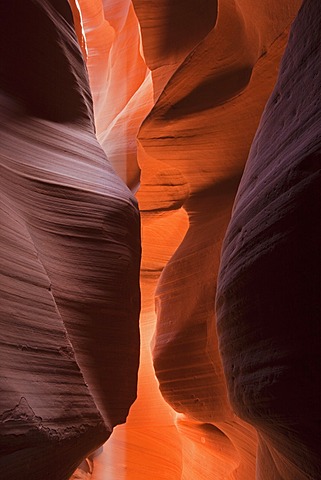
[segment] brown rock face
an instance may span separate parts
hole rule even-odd
[[[237,414],[255,427],[259,434],[257,480],[280,479],[310,480],[320,478],[321,467],[320,456],[320,281],[321,262],[320,247],[321,226],[319,221],[321,205],[320,87],[321,8],[319,3],[307,0],[303,5],[293,26],[276,85],[267,105],[255,138],[236,199],[231,222],[224,243],[217,295],[218,333],[230,400]]]
[[[316,0],[305,1],[293,27],[278,78],[278,72],[292,23],[303,1],[299,0],[78,0],[13,0],[1,3],[0,190],[0,323],[0,477],[16,480],[67,480],[75,469],[72,479],[115,480],[319,480],[320,474],[319,402],[320,298],[320,82],[321,8]],[[139,213],[132,192],[136,192],[142,216],[141,316],[138,342],[140,237]],[[137,399],[129,412],[135,396],[140,342],[140,360]]]
[[[0,471],[3,478],[43,480],[50,471],[50,478],[60,480],[68,478],[87,453],[95,449],[106,440],[117,423],[125,421],[129,407],[135,398],[139,349],[138,325],[139,299],[138,279],[140,255],[139,217],[135,200],[128,189],[112,170],[94,134],[92,105],[84,63],[76,40],[70,8],[66,1],[23,1],[3,2],[1,6],[1,102],[0,106],[1,180],[0,198],[1,204],[1,320]]]

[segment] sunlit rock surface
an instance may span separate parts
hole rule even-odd
[[[220,344],[231,403],[238,414],[257,429],[259,437],[257,480],[314,480],[321,476],[320,419],[320,283],[321,259],[320,248],[321,226],[319,221],[321,206],[321,106],[320,99],[321,77],[320,73],[321,7],[318,2],[306,0],[295,21],[276,85],[267,105],[256,135],[237,196],[231,221],[224,244],[217,303]]]
[[[314,193],[315,170],[309,175],[309,161],[294,171],[307,145],[317,171],[317,126],[318,93],[318,51],[309,21],[319,22],[317,2],[306,2],[312,19],[296,20],[302,30],[293,37],[282,67],[289,65],[274,106],[270,100],[241,186],[225,245],[218,300],[220,344],[225,370],[221,364],[215,314],[216,284],[223,242],[241,176],[262,112],[275,84],[289,30],[302,1],[248,0],[193,1],[147,0],[70,0],[75,26],[73,31],[67,2],[18,1],[3,7],[2,20],[19,5],[21,29],[17,29],[16,13],[4,26],[4,93],[1,144],[5,168],[1,186],[4,286],[11,292],[5,297],[3,339],[11,352],[0,365],[14,373],[6,382],[2,419],[8,439],[18,417],[23,439],[36,438],[35,443],[16,443],[14,456],[7,450],[2,462],[11,478],[34,478],[66,478],[78,466],[72,479],[163,480],[318,480],[317,387],[312,388],[317,332],[300,328],[299,319],[306,318],[304,294],[308,290],[311,306],[319,293],[309,286],[320,270],[317,261],[312,266],[309,251],[317,258],[318,223],[309,224],[308,209],[318,218],[319,197]],[[137,194],[142,217],[142,267],[141,357],[137,398],[124,425],[116,427],[103,449],[94,450],[108,437],[114,425],[124,421],[135,394],[138,357],[138,306],[139,227],[135,201],[119,177]],[[256,226],[244,239],[244,252],[257,249],[257,256],[241,256],[244,231],[233,236],[240,222]],[[262,330],[253,328],[248,338],[231,321],[254,324],[270,317]],[[291,364],[298,373],[311,369],[296,397]],[[293,322],[287,312],[284,330],[280,328],[292,291],[297,301],[292,304]],[[291,238],[281,274],[274,265],[283,265],[281,246]],[[277,253],[260,261],[263,246]],[[264,355],[277,348],[270,366]],[[269,367],[277,380],[270,391]],[[80,53],[86,61],[91,94]],[[41,350],[42,370],[38,369],[37,350]],[[234,368],[245,359],[246,372]],[[59,449],[54,436],[48,428],[58,431]],[[312,345],[307,358],[304,351],[307,341]],[[271,334],[277,330],[281,333],[276,343]],[[286,393],[277,381],[285,378]],[[256,178],[266,174],[269,185]],[[285,183],[291,196],[283,196]],[[304,177],[297,190],[292,185]],[[293,175],[284,180],[288,167]],[[283,91],[293,93],[286,101]],[[277,208],[264,204],[270,199]]]
[[[130,31],[118,26],[127,24],[128,2],[111,2],[109,15],[105,4],[100,6],[100,20],[112,26],[118,37],[105,51],[109,62],[123,54],[114,76],[118,83],[119,95],[114,96],[110,87],[112,72],[101,76],[100,91],[106,92],[103,106],[98,94],[94,97],[98,128],[105,129],[99,119],[120,111],[121,124],[126,125],[126,109],[122,108],[123,88],[120,72],[127,72],[125,64],[140,73],[142,57],[151,71],[152,91],[155,104],[138,133],[138,164],[141,169],[138,197],[143,218],[142,309],[141,322],[142,344],[138,399],[132,408],[126,427],[119,427],[106,445],[104,454],[97,459],[93,475],[96,479],[105,474],[119,478],[218,478],[249,479],[255,477],[257,441],[255,429],[234,414],[227,396],[224,376],[218,351],[214,310],[215,288],[221,245],[229,219],[236,191],[260,116],[276,79],[279,62],[287,41],[288,30],[301,2],[284,2],[281,6],[269,0],[259,5],[255,2],[206,2],[198,9],[193,1],[173,6],[173,2],[147,2],[135,0],[134,5],[141,29],[143,53],[141,57],[117,48],[129,34],[132,39],[131,46],[137,53],[137,24],[131,23]],[[143,121],[142,108],[152,108],[150,82],[148,86],[148,104],[144,105],[145,94],[140,87],[148,77],[138,75],[136,89],[138,93],[136,126]],[[99,54],[99,46],[88,19],[83,20],[88,32],[87,46],[94,58]],[[93,88],[103,67],[91,60],[89,52],[88,66]],[[127,157],[121,156],[114,166],[133,189],[136,184],[122,173],[127,164]],[[164,398],[176,410],[171,410],[160,395],[151,362],[150,345],[151,341],[156,372]],[[114,148],[124,140],[115,127],[117,135],[109,148]],[[157,284],[156,302],[158,318],[155,332],[154,296]],[[132,84],[128,81],[129,98],[136,98]],[[113,9],[115,5],[119,14],[115,23]],[[132,130],[127,143],[132,142]]]
[[[223,371],[218,350],[214,309],[216,282],[221,245],[229,219],[236,191],[260,116],[276,79],[278,65],[287,41],[288,28],[300,4],[287,2],[282,7],[270,1],[256,6],[253,2],[220,2],[218,11],[212,11],[212,28],[204,21],[204,31],[186,57],[181,59],[139,132],[139,163],[141,167],[141,185],[138,195],[143,215],[143,224],[153,223],[154,248],[150,250],[149,270],[156,275],[161,269],[154,252],[158,242],[164,251],[176,241],[167,234],[182,206],[188,215],[184,238],[162,272],[156,293],[157,323],[152,346],[154,365],[162,394],[168,403],[184,417],[177,418],[177,431],[182,444],[181,470],[179,478],[188,479],[196,478],[253,479],[255,474],[257,440],[255,430],[235,416],[228,401]],[[173,53],[164,38],[166,45],[167,63],[171,63]],[[148,255],[148,240],[143,236],[144,260]],[[204,9],[203,14],[207,19],[211,12]],[[144,25],[142,18],[142,32],[144,45]]]
[[[93,96],[96,128],[98,139],[113,166],[119,175],[132,190],[137,190],[139,183],[139,176],[140,170],[137,163],[137,149],[136,140],[139,127],[153,105],[153,89],[150,72],[144,61],[141,43],[139,25],[132,4],[131,0],[79,0],[86,42],[87,67],[89,75],[91,91]]]
[[[130,191],[113,171],[95,136],[91,97],[84,63],[75,35],[70,7],[66,1],[21,1],[1,3],[1,129],[0,133],[1,155],[0,197],[1,203],[1,326],[0,465],[1,477],[16,480],[67,479],[87,454],[99,447],[108,437],[116,424],[125,420],[129,407],[135,398],[139,349],[138,337],[140,236],[137,205]]]

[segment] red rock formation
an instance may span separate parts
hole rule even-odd
[[[1,447],[0,470],[4,478],[42,480],[50,473],[50,479],[67,479],[86,454],[97,447],[108,437],[114,425],[125,420],[130,405],[135,398],[139,347],[138,328],[139,298],[138,278],[140,254],[139,219],[135,201],[128,189],[112,170],[94,134],[91,97],[83,61],[75,36],[70,8],[66,1],[30,1],[21,0],[1,4],[1,188],[1,356],[0,437]]]
[[[144,123],[139,134],[138,162],[141,168],[141,186],[138,196],[143,217],[143,262],[142,269],[143,309],[141,318],[142,350],[138,400],[133,407],[126,426],[116,431],[106,447],[106,461],[97,463],[100,472],[105,471],[120,478],[162,478],[165,467],[168,478],[254,478],[256,437],[252,428],[233,414],[227,398],[223,373],[217,347],[214,310],[215,281],[220,255],[220,249],[237,187],[260,115],[276,78],[277,67],[287,39],[287,28],[301,2],[284,2],[281,7],[270,0],[259,5],[253,2],[221,2],[218,9],[214,2],[205,2],[202,9],[195,9],[193,2],[184,3],[185,13],[171,2],[147,2],[135,0],[134,5],[142,30],[144,55],[152,74],[156,105]],[[155,321],[153,300],[157,280],[167,262],[158,289],[158,320],[154,344],[155,365],[162,392],[168,402],[186,416],[179,419],[175,428],[175,414],[161,400],[153,374],[149,348]],[[114,112],[121,112],[122,123],[126,125],[126,109],[119,108],[122,96],[112,97],[106,77],[101,76],[101,91],[107,91],[106,98],[113,103]],[[95,28],[88,22],[87,29],[91,36],[92,55],[97,54]],[[98,114],[108,115],[108,101],[101,108],[98,94],[94,98]],[[118,92],[125,89],[120,72],[127,72],[123,64],[116,73]],[[102,67],[91,65],[89,53],[88,64],[93,84]],[[108,62],[115,58],[117,42],[106,49]],[[110,13],[99,17],[112,25],[115,12],[112,1]],[[125,25],[127,2],[122,2],[123,21],[118,16],[116,25]],[[128,33],[117,26],[118,45]],[[168,29],[169,21],[180,28]],[[120,173],[123,167],[115,161],[115,166]],[[182,244],[169,262],[171,256],[182,240]],[[189,213],[189,223],[182,205]],[[130,80],[127,89],[133,93]]]
[[[321,229],[319,221],[321,202],[320,90],[321,86],[320,63],[320,32],[321,8],[318,2],[306,0],[293,26],[276,85],[267,105],[254,141],[237,196],[231,221],[224,244],[217,299],[218,329],[221,349],[231,402],[237,413],[256,428],[259,434],[257,480],[316,480],[321,476],[320,445],[320,278],[321,265],[320,244]]]
[[[65,479],[79,465],[75,478],[143,480],[317,480],[319,476],[317,429],[314,420],[318,417],[317,350],[317,310],[319,290],[318,224],[309,220],[317,216],[320,203],[316,188],[319,182],[318,129],[318,53],[320,8],[314,0],[306,1],[295,25],[276,89],[267,106],[241,186],[225,243],[218,292],[219,335],[224,368],[219,354],[214,303],[220,253],[238,185],[262,111],[275,83],[279,62],[286,44],[289,27],[302,1],[248,0],[195,1],[145,0],[70,0],[79,43],[87,63],[92,100],[67,1],[16,0],[1,6],[3,60],[1,108],[1,221],[2,281],[1,342],[6,346],[0,364],[5,379],[0,414],[1,467],[8,478],[42,480],[50,470],[52,479]],[[104,448],[94,459],[82,460],[108,437],[114,425],[124,421],[135,395],[138,357],[138,306],[139,227],[135,199],[113,171],[94,135],[94,109],[96,134],[113,168],[134,192],[141,183],[138,197],[142,214],[143,254],[142,270],[141,359],[137,401],[133,404],[126,426],[117,427]],[[309,86],[302,96],[302,84]]]
[[[157,99],[168,81],[172,75],[200,41],[208,34],[215,24],[217,16],[218,0],[203,0],[201,5],[193,0],[178,1],[172,2],[168,0],[132,0],[139,19],[142,35],[144,54],[147,64],[152,72],[155,99]]]
[[[87,66],[89,74],[91,90],[93,95],[96,129],[98,139],[113,166],[119,175],[127,184],[130,188],[136,190],[139,183],[139,168],[137,164],[137,152],[136,139],[139,127],[152,106],[153,94],[150,73],[142,56],[140,35],[138,22],[130,0],[117,1],[87,0],[79,0],[83,18],[87,49]]]
[[[236,190],[262,110],[275,81],[279,61],[287,40],[287,28],[300,3],[284,4],[282,10],[270,1],[256,6],[248,3],[220,2],[217,17],[212,16],[214,28],[200,37],[186,58],[182,58],[142,127],[139,134],[139,161],[142,171],[138,198],[143,200],[143,226],[147,209],[149,221],[154,214],[154,242],[158,243],[156,216],[165,211],[167,216],[158,227],[163,249],[169,248],[171,239],[163,240],[162,227],[168,230],[175,217],[170,218],[170,213],[184,206],[189,216],[189,226],[183,241],[165,267],[157,289],[157,305],[158,317],[153,348],[154,364],[162,393],[175,410],[186,415],[184,420],[177,423],[183,443],[183,478],[218,478],[249,479],[255,476],[256,433],[233,414],[227,398],[224,377],[217,345],[214,308],[216,278],[220,256],[221,243],[228,223]],[[160,38],[164,41],[169,64],[172,53],[166,39]],[[151,256],[150,265],[154,264],[155,273],[161,269]],[[225,464],[220,471],[218,465],[222,463],[222,450]],[[278,22],[272,14],[278,10]],[[192,462],[189,454],[194,451]],[[206,454],[206,466],[203,459]]]
[[[158,395],[150,364],[149,344],[154,325],[153,300],[155,285],[162,269],[186,232],[188,226],[181,205],[185,205],[190,211],[191,226],[182,245],[164,272],[160,289],[160,315],[155,344],[156,364],[163,393],[174,406],[199,422],[189,423],[188,419],[178,421],[179,432],[195,432],[184,436],[183,464],[179,453],[170,456],[172,478],[201,475],[199,465],[204,452],[202,438],[214,445],[223,430],[226,434],[226,449],[233,453],[224,468],[233,475],[246,478],[254,474],[255,436],[246,425],[233,417],[226,396],[223,375],[217,350],[213,307],[215,292],[214,280],[218,265],[220,244],[224,234],[237,185],[260,114],[274,82],[278,62],[286,41],[286,34],[274,43],[289,22],[299,4],[278,6],[278,21],[274,18],[272,1],[259,6],[244,2],[237,9],[233,2],[221,4],[219,18],[212,4],[197,12],[201,19],[197,34],[187,41],[183,34],[173,42],[167,42],[166,18],[171,10],[174,24],[178,18],[171,4],[134,1],[135,8],[141,23],[145,56],[152,73],[156,99],[161,94],[159,101],[144,124],[140,134],[139,161],[142,171],[139,197],[143,218],[143,233],[144,255],[142,279],[144,293],[142,323],[143,342],[140,385],[138,401],[134,406],[125,433],[119,433],[109,450],[124,450],[126,458],[126,474],[116,473],[134,478],[157,477],[168,453],[166,438],[174,436],[173,419]],[[208,468],[203,475],[213,476],[216,470],[209,456],[218,464],[217,449],[207,449]],[[208,205],[216,202],[216,219],[210,213],[202,214]],[[184,270],[190,269],[194,257],[195,272],[185,279]],[[186,467],[187,456],[190,448],[194,451],[193,461]],[[188,23],[180,18],[183,32],[189,32]],[[201,306],[202,321],[196,325],[197,310]],[[139,463],[130,453],[141,449]],[[218,62],[211,65],[207,63],[208,53]],[[210,246],[208,232],[213,232],[214,241]],[[190,308],[186,323],[179,322]],[[183,251],[187,261],[176,259]],[[207,422],[216,422],[220,430],[210,426]],[[178,348],[180,343],[189,345],[189,349]],[[145,443],[149,443],[148,454],[144,455]],[[206,435],[196,435],[197,431],[206,430]],[[238,43],[232,44],[238,31]],[[162,95],[161,90],[172,76]],[[194,346],[189,339],[198,338]],[[190,395],[185,393],[189,381]],[[250,82],[251,70],[256,65]],[[233,450],[231,440],[238,448]],[[226,32],[228,23],[232,27]],[[157,15],[152,13],[157,7]]]

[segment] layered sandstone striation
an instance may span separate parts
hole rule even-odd
[[[154,20],[154,35],[159,43],[149,51],[148,42],[153,33],[152,26],[147,22],[149,10],[142,14],[144,3],[136,11],[141,22],[143,43],[147,62],[152,54],[161,51],[172,71],[151,112],[144,122],[139,133],[139,163],[141,167],[141,185],[138,195],[143,215],[143,223],[153,220],[155,242],[164,237],[163,232],[179,218],[178,213],[182,208],[188,215],[184,238],[162,272],[156,291],[157,323],[152,347],[154,366],[163,396],[179,415],[176,422],[182,445],[182,479],[200,478],[249,479],[255,477],[256,431],[236,416],[229,403],[217,342],[214,302],[221,245],[229,220],[236,191],[262,111],[275,82],[279,62],[287,41],[288,28],[301,2],[285,2],[281,7],[273,2],[264,2],[259,5],[245,1],[240,2],[219,2],[218,9],[213,9],[213,4],[197,11],[197,15],[204,15],[203,28],[188,53],[178,49],[178,44],[167,42],[167,25],[163,24],[161,15]],[[160,272],[159,263],[150,255],[150,269]],[[150,59],[153,77],[159,83],[160,73]],[[163,251],[171,247],[171,236],[162,243]],[[181,35],[188,36],[188,15],[186,28],[181,30]],[[167,11],[172,10],[167,1]],[[178,50],[182,55],[178,60]]]
[[[130,191],[114,172],[95,136],[91,96],[82,55],[76,39],[70,7],[66,1],[21,1],[1,4],[1,194],[1,322],[0,471],[3,478],[41,480],[50,474],[50,478],[60,480],[68,478],[86,455],[103,443],[117,423],[125,421],[129,407],[135,398],[139,349],[138,318],[140,301],[138,279],[140,256],[140,232],[137,205]]]
[[[321,228],[319,220],[321,204],[320,86],[320,32],[321,8],[318,2],[305,0],[293,26],[276,85],[267,105],[255,138],[236,199],[231,222],[224,242],[217,300],[218,328],[221,350],[231,403],[238,415],[255,427],[259,435],[257,479],[316,480],[321,475],[320,446],[320,276],[321,266],[320,243]]]
[[[278,70],[292,24],[302,0],[222,0],[218,1],[120,0],[17,0],[2,5],[1,122],[1,344],[2,394],[0,398],[0,470],[9,478],[43,480],[49,471],[53,480],[67,479],[78,465],[73,478],[146,480],[316,480],[320,477],[318,407],[320,396],[317,355],[318,349],[320,258],[318,252],[320,199],[319,122],[320,8],[315,0],[306,0],[294,24],[278,78]],[[136,394],[139,342],[138,328],[139,296],[140,227],[136,201],[130,190],[137,193],[142,219],[142,289],[140,369],[137,400],[127,414]],[[266,108],[252,147],[252,143],[267,101]],[[97,448],[110,436],[103,449]]]
[[[95,478],[99,478],[98,470],[122,478],[255,478],[257,440],[255,429],[235,415],[229,402],[217,342],[214,306],[216,282],[221,246],[229,220],[236,191],[260,116],[276,79],[279,62],[285,47],[290,24],[302,2],[285,2],[280,6],[271,1],[258,5],[253,2],[205,2],[197,9],[195,3],[149,2],[134,0],[134,5],[142,34],[143,57],[151,71],[154,105],[150,101],[150,85],[148,93],[150,111],[138,134],[138,163],[141,170],[138,197],[142,215],[143,257],[141,281],[143,296],[141,322],[142,344],[138,398],[131,411],[126,426],[117,430],[106,446],[106,462],[98,460]],[[109,80],[100,86],[106,94],[105,107],[100,107],[99,96],[94,97],[96,112],[103,118],[111,102],[126,126],[126,109],[121,109],[122,95],[112,96]],[[116,28],[118,39],[108,50],[108,63],[117,57],[117,48],[129,34],[135,39],[137,27],[132,22],[130,30]],[[159,394],[151,362],[150,343],[153,351],[154,365],[162,394],[173,410],[165,404]],[[94,30],[87,27],[93,55],[98,52]],[[121,25],[125,25],[128,10],[117,2],[118,13],[124,15]],[[103,21],[113,24],[113,11],[109,17],[104,4]],[[120,157],[121,163],[114,162],[120,174],[126,164],[126,157]],[[96,72],[88,56],[88,66],[93,83]],[[154,311],[154,300],[156,283],[157,322]],[[127,88],[130,98],[135,97],[130,83]],[[139,108],[146,97],[142,94],[138,99]],[[112,148],[123,141],[119,134]],[[135,65],[138,57],[134,55],[130,64]],[[127,73],[124,64],[117,71]],[[138,115],[137,125],[144,119]]]

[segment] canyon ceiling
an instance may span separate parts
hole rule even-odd
[[[0,4],[1,41],[0,144],[0,372],[0,478],[15,480],[321,480],[320,402],[321,230],[321,3],[317,0],[118,0],[11,0]]]

